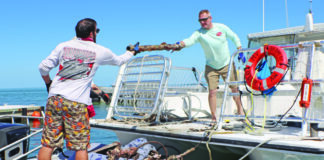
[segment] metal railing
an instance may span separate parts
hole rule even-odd
[[[19,118],[26,119],[26,125],[30,126],[30,119],[35,119],[44,120],[45,116],[44,112],[42,110],[41,112],[41,116],[39,117],[32,116],[14,115],[15,112],[11,113],[13,114],[2,115],[1,114],[0,119],[5,118],[11,118],[12,121],[10,122],[13,124],[15,124],[15,118]],[[1,148],[0,147],[0,152],[4,151],[13,147],[16,145],[21,143],[26,140],[30,140],[31,137],[33,137],[42,132],[43,129],[42,128],[40,129],[31,129],[32,133],[31,133],[24,137],[16,141],[5,146]],[[14,158],[14,160],[18,160],[29,155],[30,154],[40,149],[41,147],[41,145],[40,145],[27,152],[17,156],[17,157]],[[28,146],[27,146],[28,148],[30,147]],[[29,142],[27,143],[30,144]]]
[[[224,82],[225,86],[220,115],[219,122],[217,128],[218,129],[222,128],[223,119],[226,117],[243,117],[232,114],[227,115],[224,112],[227,104],[228,96],[237,96],[237,94],[228,93],[228,89],[230,84],[239,84],[244,85],[244,80],[236,81],[230,81],[230,74],[233,67],[235,57],[237,57],[239,53],[243,52],[244,53],[251,52],[255,52],[258,48],[248,48],[239,50],[232,54],[229,65],[227,76],[227,78]],[[310,51],[307,56],[308,60],[306,66],[305,76],[311,79],[312,77],[313,67],[315,48],[323,45],[324,41],[313,41],[311,42],[307,42],[295,44],[280,45],[278,46],[284,49],[295,48],[295,49],[309,47]],[[303,113],[301,118],[291,117],[286,117],[282,120],[291,121],[298,121],[302,123],[302,135],[306,135],[307,131],[308,123],[312,122],[313,123],[319,123],[324,122],[323,118],[318,119],[309,117],[308,115],[309,109],[307,108],[302,108],[302,113]],[[301,86],[302,79],[298,80],[282,80],[280,84],[284,85],[289,84],[287,85]],[[315,85],[323,86],[324,79],[313,79]],[[319,96],[324,98],[322,92],[313,90],[312,95],[315,96]],[[263,116],[258,116],[251,114],[253,115],[248,115],[248,119],[257,119],[264,118]],[[298,90],[294,89],[292,90],[288,90],[286,95],[290,94],[291,96],[295,95],[292,93],[297,93]],[[279,117],[275,116],[268,116],[265,118],[278,121]],[[245,92],[243,95],[248,97],[249,93]],[[320,105],[324,108],[323,104]],[[321,100],[324,101],[324,99]],[[254,53],[249,53],[252,54]],[[323,62],[324,64],[324,59]]]

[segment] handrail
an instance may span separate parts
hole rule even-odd
[[[10,115],[0,115],[0,118],[8,117],[21,118],[27,118],[30,119],[28,118],[38,119],[42,119],[45,117],[38,117],[32,116],[28,116],[14,115],[8,114]]]
[[[35,129],[37,130],[32,130],[32,133],[16,141],[5,146],[1,148],[0,147],[0,152],[5,151],[5,150],[10,148],[28,139],[29,139],[37,134],[38,134],[44,130],[42,129]],[[45,115],[43,111],[41,111],[41,116],[39,117],[29,116],[17,115],[11,114],[5,115],[1,115],[0,118],[9,117],[13,118],[12,119],[12,124],[16,123],[14,121],[15,118],[23,118],[27,119],[27,125],[29,125],[29,120],[30,118],[35,119],[45,119]],[[17,160],[28,155],[33,152],[40,149],[41,147],[41,145],[37,147],[15,158],[13,159]]]
[[[38,146],[27,152],[13,159],[14,160],[19,160],[19,159],[24,157],[38,150],[43,146],[41,145]]]
[[[244,49],[236,50],[232,55],[230,59],[229,65],[227,73],[227,77],[226,80],[224,80],[225,85],[223,99],[220,114],[219,123],[218,123],[216,128],[219,129],[221,129],[223,121],[224,111],[226,103],[226,99],[228,94],[228,90],[229,84],[233,83],[234,82],[230,82],[230,74],[232,69],[232,65],[234,61],[234,57],[238,54],[242,52],[253,52],[260,48],[246,48]],[[324,45],[324,41],[312,41],[310,42],[305,42],[293,44],[279,45],[278,46],[285,49],[290,48],[313,47],[312,48],[312,50],[309,56],[310,60],[311,66],[307,69],[308,77],[311,78],[311,73],[313,60],[313,56],[315,48],[315,46],[322,45]],[[304,109],[303,113],[302,124],[302,134],[305,135],[306,135],[307,127],[307,110],[309,109]],[[244,82],[240,81],[236,83],[242,83]],[[282,82],[286,82],[288,81],[284,81]]]
[[[39,133],[40,131],[41,133],[43,129],[40,129],[34,132],[35,133],[29,134],[29,135],[14,142],[10,144],[5,146],[6,147],[0,148],[0,152],[4,151],[4,150],[9,148],[27,139]]]

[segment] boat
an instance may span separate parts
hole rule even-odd
[[[257,33],[248,34],[249,46],[232,53],[228,75],[235,65],[239,81],[230,81],[229,78],[219,85],[219,90],[217,94],[217,101],[218,123],[212,123],[208,105],[208,93],[203,75],[196,69],[192,67],[181,67],[173,66],[170,59],[161,55],[147,55],[133,59],[121,67],[116,83],[106,119],[91,119],[91,126],[114,131],[123,145],[134,139],[144,137],[149,141],[157,141],[164,145],[154,145],[164,157],[174,155],[187,160],[206,159],[225,159],[229,160],[246,159],[256,160],[265,159],[290,160],[294,159],[313,160],[324,160],[324,154],[324,74],[322,70],[324,66],[324,23],[313,24],[309,12],[307,25]],[[284,50],[288,58],[288,69],[284,72],[284,76],[276,86],[276,91],[269,95],[263,95],[261,91],[252,90],[246,82],[244,70],[248,63],[249,58],[258,50],[263,49],[269,45],[274,45]],[[231,96],[240,96],[246,116],[235,115],[235,104]],[[301,87],[304,83],[303,78],[312,79],[311,89],[300,94]],[[275,70],[276,59],[268,55],[269,70]],[[230,83],[239,85],[240,93],[230,93],[229,88]],[[310,106],[305,106],[300,98],[301,95],[310,97],[308,102]],[[161,149],[167,147],[167,152]]]
[[[324,75],[323,71],[324,49],[324,23],[315,24],[309,23],[307,25],[257,33],[248,34],[249,46],[233,53],[231,59],[228,74],[234,65],[237,69],[238,81],[231,81],[227,79],[220,83],[217,99],[218,123],[212,122],[208,104],[208,93],[203,74],[194,67],[183,67],[173,66],[170,58],[159,55],[147,55],[140,57],[136,57],[121,67],[114,88],[107,116],[105,119],[90,119],[91,127],[107,129],[116,133],[121,144],[128,144],[134,141],[145,138],[147,143],[151,143],[161,155],[160,159],[170,158],[191,160],[202,159],[225,159],[229,160],[246,159],[255,160],[266,159],[291,160],[295,159],[312,160],[324,160],[324,107],[323,98]],[[289,66],[283,77],[276,86],[276,91],[269,95],[265,95],[258,91],[252,90],[245,81],[245,68],[251,56],[258,50],[269,45],[275,45],[284,50],[288,58]],[[29,128],[29,118],[36,118],[30,115],[0,115],[0,118],[6,117],[27,118],[26,125],[10,124],[5,124],[10,131],[16,128],[23,128],[25,132],[12,143],[0,146],[0,159],[21,159],[38,150],[42,146],[37,146],[33,149],[28,151],[25,145],[28,139],[35,134],[40,133],[42,129]],[[300,107],[300,90],[305,77],[312,80],[309,106]],[[107,158],[104,154],[117,144],[91,144],[89,151],[89,156],[96,156],[101,159]],[[235,106],[231,96],[240,96],[246,116],[236,115]],[[230,93],[229,88],[230,83],[239,85],[241,93]],[[269,56],[268,62],[270,71],[275,69],[276,59]],[[27,108],[31,106],[22,106],[6,106],[6,108]],[[58,159],[66,159],[62,153],[53,156]],[[74,152],[64,151],[72,160]],[[11,150],[15,150],[14,154],[9,158],[4,156],[10,154]]]

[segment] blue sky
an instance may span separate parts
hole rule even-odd
[[[241,40],[243,47],[247,47],[247,33],[262,32],[262,0],[212,0],[196,1],[192,0],[180,1],[168,0],[160,1],[148,0],[126,1],[98,0],[94,1],[78,0],[57,0],[53,1],[33,0],[2,0],[0,13],[2,22],[0,26],[0,33],[4,37],[0,39],[2,63],[0,63],[0,88],[22,88],[45,87],[38,70],[39,63],[48,56],[58,43],[69,40],[75,36],[74,28],[78,20],[88,17],[96,20],[101,31],[97,38],[97,43],[109,48],[118,55],[124,53],[127,45],[138,41],[143,45],[155,45],[163,42],[174,43],[190,36],[200,26],[198,22],[198,12],[202,9],[208,9],[212,12],[213,22],[224,23],[237,33]],[[162,54],[171,58],[173,65],[181,67],[195,67],[200,70],[204,70],[205,58],[199,43],[189,48],[185,48],[179,52],[170,53],[166,51],[152,52],[144,52],[140,55],[153,54]],[[285,0],[265,0],[265,31],[287,27],[286,20]],[[304,25],[305,21],[305,16],[309,9],[309,0],[287,0],[288,8],[289,27]],[[100,86],[109,86],[114,83],[119,68],[115,66],[102,66],[97,72],[94,81]],[[324,23],[324,0],[313,0],[312,8],[314,17],[314,23]],[[52,70],[51,76],[55,76],[56,70]],[[231,52],[234,52],[234,48],[231,44]]]

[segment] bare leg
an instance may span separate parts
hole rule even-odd
[[[237,111],[238,115],[244,115],[243,109],[241,104],[241,100],[239,96],[233,96],[233,100],[235,101],[237,107]],[[232,88],[232,92],[234,93],[238,93],[238,88]]]
[[[45,147],[43,146],[40,150],[38,154],[38,160],[51,160],[51,156],[53,151],[53,148]]]
[[[78,160],[88,160],[88,154],[87,150],[78,150],[80,151],[76,151],[76,154],[75,159]]]
[[[217,97],[216,98],[217,93],[217,89],[213,90],[211,90],[210,89],[208,98],[209,102],[209,105],[212,117],[212,120],[215,121],[216,121],[217,117],[216,119],[216,103],[217,105],[216,101]]]

